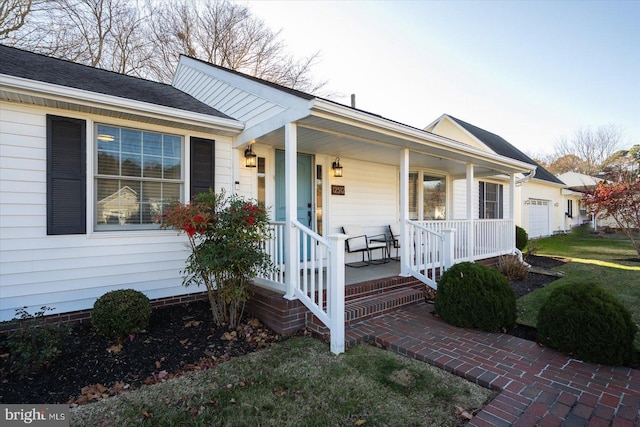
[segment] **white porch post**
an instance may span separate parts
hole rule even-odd
[[[444,269],[447,270],[452,266],[455,258],[454,247],[454,235],[457,229],[451,228],[447,228],[443,230],[444,240],[444,260],[443,258],[444,265]]]
[[[510,200],[510,217],[512,221],[512,231],[510,235],[509,233],[510,238],[509,245],[515,248],[516,236],[515,231],[516,217],[515,219],[516,213],[516,202],[515,198],[516,184],[516,180],[515,173],[509,174],[510,182],[509,190]]]
[[[474,215],[473,193],[474,187],[474,166],[471,162],[466,165],[466,216],[468,223],[467,246],[467,254],[469,261],[473,261],[474,253],[475,236]]]
[[[294,299],[294,292],[297,276],[296,272],[298,259],[297,229],[294,229],[292,222],[297,218],[297,127],[295,123],[288,123],[284,126],[285,134],[285,218],[286,223],[285,230],[285,249],[286,253],[285,264],[285,280],[286,292],[284,297],[288,299]]]
[[[344,266],[345,257],[344,252],[347,235],[343,234],[333,234],[328,236],[331,254],[330,261],[330,268],[328,296],[328,302],[330,323],[329,327],[330,331],[330,350],[335,354],[339,354],[345,352],[345,264]]]
[[[409,201],[409,149],[404,149],[400,151],[400,199],[399,203],[400,211],[400,230],[401,234],[400,239],[400,249],[401,275],[406,277],[410,275],[409,271],[410,253],[410,246],[409,231],[406,222],[409,218],[409,209],[408,205]]]

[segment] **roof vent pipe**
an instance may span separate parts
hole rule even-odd
[[[352,108],[356,108],[356,96],[355,94],[351,94],[351,106]]]

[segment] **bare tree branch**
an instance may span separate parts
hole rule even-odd
[[[597,173],[607,166],[607,159],[615,152],[621,148],[624,133],[622,128],[618,125],[611,123],[598,127],[595,131],[588,127],[576,130],[571,140],[565,137],[558,139],[555,145],[555,154],[557,159],[570,155],[578,157],[582,162],[574,171],[592,175]]]

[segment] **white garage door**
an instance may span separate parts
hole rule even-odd
[[[543,200],[530,200],[529,215],[529,228],[527,231],[530,238],[545,236],[549,235],[549,213],[550,205],[549,201]]]

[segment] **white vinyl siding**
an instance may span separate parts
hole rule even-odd
[[[140,290],[153,299],[204,291],[200,288],[183,288],[180,271],[188,254],[185,247],[186,239],[176,232],[159,230],[95,233],[88,229],[88,235],[71,235],[47,236],[46,195],[46,114],[62,115],[87,120],[87,164],[94,156],[91,131],[95,122],[103,123],[105,118],[64,111],[19,105],[15,103],[0,102],[0,210],[0,320],[9,320],[15,316],[15,308],[28,306],[31,312],[45,304],[58,312],[65,312],[91,308],[98,297],[111,290],[129,288]],[[231,191],[231,141],[227,138],[216,136],[216,190]],[[186,142],[189,138],[181,131],[165,127],[159,128],[149,127],[151,131],[180,134]],[[87,201],[94,200],[91,181],[87,186]],[[118,126],[141,127],[131,122],[111,123]],[[199,137],[210,138],[213,136],[200,133]]]

